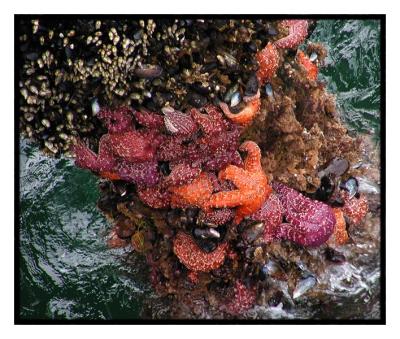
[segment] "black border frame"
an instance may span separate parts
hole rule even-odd
[[[14,14],[14,142],[14,227],[14,324],[26,324],[103,324],[204,324],[244,324],[248,325],[261,324],[331,324],[347,324],[386,325],[386,319],[386,14],[307,14],[295,15],[273,14],[269,15],[261,14],[176,14],[161,15],[157,14],[137,14],[133,15],[127,14],[92,14],[88,15],[72,14]],[[57,19],[65,19],[75,17],[86,19],[102,19],[129,18],[136,19],[159,18],[207,18],[280,19],[286,18],[317,19],[355,19],[364,20],[371,19],[380,21],[380,43],[381,49],[380,58],[381,72],[380,101],[381,115],[380,136],[381,150],[380,154],[381,168],[381,254],[380,266],[381,270],[380,283],[380,319],[265,319],[247,320],[235,319],[231,320],[161,319],[133,319],[129,320],[123,319],[100,320],[80,319],[69,320],[53,319],[24,319],[20,317],[20,296],[19,292],[20,280],[19,266],[20,256],[20,241],[19,237],[20,225],[20,185],[19,176],[20,172],[19,151],[20,147],[19,114],[19,73],[21,62],[19,48],[19,28],[18,24],[20,19],[50,18]]]

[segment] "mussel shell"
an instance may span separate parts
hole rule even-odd
[[[92,112],[93,115],[97,115],[98,114],[100,110],[100,106],[97,99],[94,99],[91,104]]]
[[[264,223],[260,222],[256,222],[256,223],[250,225],[246,227],[242,233],[242,239],[248,243],[252,243],[253,242],[259,237],[263,234],[264,230]]]
[[[231,97],[230,102],[230,106],[233,107],[237,106],[240,102],[241,101],[241,97],[240,92],[235,92]]]
[[[203,96],[199,94],[194,92],[190,92],[187,96],[187,98],[186,98],[189,104],[197,108],[199,108],[203,107],[207,103],[207,99]]]
[[[318,56],[317,53],[313,52],[312,52],[309,58],[311,62],[315,62],[313,61],[317,60]]]
[[[259,88],[259,83],[256,74],[252,74],[249,78],[246,84],[245,91],[245,96],[252,96],[256,95]]]
[[[161,76],[163,70],[162,67],[161,67],[157,65],[142,65],[142,67],[138,68],[137,67],[134,71],[134,73],[137,77],[146,78],[156,78],[160,76]]]
[[[206,252],[209,253],[213,251],[217,248],[218,245],[217,242],[211,239],[203,239],[199,238],[201,239],[195,239],[196,242],[199,247]]]
[[[194,228],[193,233],[193,234],[196,238],[207,239],[218,239],[222,236],[220,234],[216,229],[212,228]]]
[[[317,280],[313,275],[309,275],[299,280],[293,292],[293,299],[296,299],[300,297],[305,293],[311,289],[316,285],[317,281]]]
[[[227,90],[224,96],[224,99],[223,99],[225,103],[230,103],[232,96],[238,91],[239,87],[239,85],[237,84],[235,84]]]
[[[279,291],[274,292],[272,296],[268,301],[268,305],[272,307],[276,307],[280,304],[282,300],[284,295],[282,291],[278,290]]]
[[[268,97],[272,97],[273,95],[273,91],[272,87],[270,83],[267,83],[265,86],[265,91]]]
[[[349,179],[345,181],[340,184],[340,188],[347,191],[349,194],[349,198],[351,198],[357,195],[359,186],[357,179],[354,177],[350,177]]]
[[[274,28],[276,27],[270,26],[269,26],[267,30],[268,35],[274,36],[278,34],[278,31]]]
[[[276,273],[281,270],[281,268],[278,263],[277,264],[274,260],[270,259],[266,264],[262,266],[262,271],[266,276],[270,276]]]

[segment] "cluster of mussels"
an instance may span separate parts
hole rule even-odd
[[[44,17],[39,20],[22,19],[18,26],[19,33],[20,107],[21,114],[20,129],[22,133],[41,142],[42,147],[51,154],[68,154],[74,137],[80,135],[89,139],[93,147],[97,147],[98,138],[105,132],[100,122],[92,113],[91,104],[97,97],[102,106],[112,104],[140,106],[157,112],[166,105],[185,109],[191,106],[201,107],[211,100],[218,98],[234,107],[240,104],[245,93],[247,83],[257,69],[257,62],[253,55],[269,41],[279,37],[277,22],[260,20],[196,19],[148,19],[144,20],[124,19],[117,20],[105,19],[99,20],[77,19],[60,20],[52,17]]]
[[[267,277],[298,282],[293,289],[293,298],[297,298],[316,284],[316,278],[302,264],[300,259],[295,260],[296,275],[288,262],[270,260],[284,251],[275,244],[289,244],[297,248],[313,248],[346,244],[349,239],[346,224],[358,225],[368,212],[368,202],[359,189],[359,181],[351,176],[355,141],[347,135],[332,107],[334,101],[317,81],[318,60],[323,60],[326,52],[320,45],[312,45],[304,52],[297,49],[307,36],[309,23],[305,20],[285,20],[276,24],[280,31],[275,40],[268,43],[255,54],[256,72],[248,77],[241,104],[235,103],[237,90],[230,96],[230,104],[221,100],[217,105],[204,102],[194,105],[182,112],[169,103],[158,109],[133,109],[128,106],[105,109],[93,104],[93,114],[102,121],[107,130],[99,139],[97,154],[79,138],[74,144],[77,165],[93,171],[106,180],[101,183],[102,196],[98,205],[114,224],[108,242],[110,247],[131,247],[136,251],[145,255],[150,268],[151,283],[160,295],[174,295],[181,311],[177,316],[203,316],[201,304],[221,314],[239,316],[254,306],[269,289]],[[311,164],[311,170],[294,159],[287,168],[273,167],[267,162],[289,164],[292,150],[315,146],[315,134],[319,135],[317,151],[313,159],[302,159],[302,163]],[[307,182],[318,189],[302,194],[311,186],[301,186],[301,181],[288,181],[300,170],[304,176],[317,177],[317,181]],[[327,141],[340,140],[341,144],[331,145],[332,152],[324,147],[322,130],[331,128]],[[341,262],[344,258],[334,249],[327,247],[327,255],[332,261]],[[274,291],[268,302],[279,303],[283,293]],[[275,151],[264,145],[267,139],[277,147]],[[240,141],[251,137],[260,144],[261,148],[253,141]],[[328,166],[322,166],[328,158],[333,159]],[[311,117],[302,117],[309,108]],[[315,119],[310,127],[307,119]],[[305,93],[312,93],[305,101]],[[295,145],[300,140],[304,145]]]

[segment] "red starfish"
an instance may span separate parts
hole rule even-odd
[[[308,24],[307,20],[283,20],[282,23],[285,26],[289,28],[289,34],[285,37],[275,42],[275,46],[278,48],[291,48],[289,49],[295,48],[303,42],[306,37],[308,33]]]
[[[227,250],[228,245],[226,242],[219,244],[217,248],[213,251],[209,253],[202,250],[195,242],[190,235],[181,231],[177,233],[177,234],[173,242],[173,250],[175,254],[178,258],[180,262],[184,265],[190,270],[195,271],[208,272],[215,269],[219,268],[224,262]]]
[[[349,237],[346,228],[346,220],[345,222],[343,211],[339,208],[334,208],[331,210],[333,210],[336,220],[334,231],[332,235],[328,241],[333,243],[337,245],[342,245],[346,243],[348,241]]]
[[[318,73],[318,69],[317,65],[312,62],[305,54],[304,52],[300,51],[297,54],[297,60],[300,65],[303,66],[306,72],[307,76],[308,79],[311,80],[315,81],[317,79]]]
[[[151,186],[156,184],[159,179],[158,166],[155,160],[156,149],[163,140],[163,137],[155,130],[134,130],[132,116],[133,112],[130,108],[123,107],[113,110],[103,109],[98,113],[98,117],[102,120],[108,129],[108,133],[102,136],[99,142],[99,149],[97,155],[87,147],[79,139],[74,148],[74,152],[76,156],[76,164],[80,167],[88,169],[99,174],[101,176],[113,180],[121,179],[134,182],[138,184]]]
[[[259,89],[256,95],[249,97],[245,97],[242,99],[246,102],[246,106],[237,114],[231,112],[228,105],[226,103],[222,102],[219,104],[226,117],[236,124],[240,125],[245,126],[251,123],[259,111],[261,106],[260,95]]]
[[[361,194],[359,198],[353,197],[350,198],[349,193],[344,190],[341,194],[343,199],[345,203],[342,209],[343,213],[355,224],[360,223],[363,218],[364,218],[368,211],[368,203],[366,198]]]
[[[271,194],[261,207],[257,212],[252,214],[249,218],[256,221],[262,221],[264,224],[264,230],[263,237],[265,242],[270,242],[275,240],[275,234],[278,227],[282,222],[283,218],[283,208],[276,194]]]
[[[171,206],[174,208],[197,207],[203,209],[211,195],[213,191],[213,187],[212,182],[208,174],[203,171],[198,177],[191,182],[191,183],[179,186],[173,186],[168,189],[172,193],[171,202]]]
[[[248,153],[244,163],[244,169],[233,165],[228,165],[225,169],[220,171],[218,177],[220,181],[229,180],[234,183],[237,189],[224,192],[218,192],[212,195],[209,200],[206,207],[223,208],[237,207],[236,214],[233,222],[236,224],[240,223],[243,218],[257,211],[269,196],[272,190],[268,183],[267,178],[261,166],[261,152],[257,144],[251,141],[246,141],[240,146],[240,150]]]
[[[233,289],[234,293],[233,299],[226,305],[226,309],[230,314],[235,315],[239,315],[250,309],[255,303],[256,299],[256,288],[248,288],[239,280],[235,280],[235,284]]]
[[[260,86],[262,85],[274,75],[278,67],[279,63],[279,54],[275,45],[269,42],[266,47],[257,53],[256,58],[259,64],[259,68],[257,72],[257,76]]]

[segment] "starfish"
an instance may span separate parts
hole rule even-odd
[[[202,210],[200,211],[198,219],[198,222],[210,225],[216,225],[214,226],[222,225],[226,223],[231,220],[234,216],[234,211],[230,209],[225,208],[223,209],[218,209],[206,212]]]
[[[134,115],[136,121],[141,125],[150,129],[155,129],[159,130],[163,129],[164,125],[164,118],[160,115],[156,113],[152,112],[144,111],[136,111]]]
[[[179,231],[173,241],[173,251],[183,265],[191,271],[200,272],[207,272],[219,268],[224,262],[228,245],[226,242],[220,243],[215,250],[209,253],[202,250],[195,242],[189,234]]]
[[[269,42],[266,47],[257,53],[256,58],[258,62],[259,66],[257,73],[257,77],[260,85],[263,85],[265,82],[273,77],[278,67],[280,58],[279,59],[279,54],[277,49],[274,44]]]
[[[106,127],[109,133],[111,134],[125,132],[134,130],[133,121],[133,114],[136,112],[130,108],[125,106],[122,106],[115,109],[105,108],[100,109],[98,113],[97,112],[97,117],[101,120]]]
[[[345,222],[343,211],[339,208],[333,208],[333,210],[335,217],[336,221],[334,231],[328,242],[332,242],[337,245],[342,245],[346,243],[348,241],[349,237],[346,228],[346,220]]]
[[[156,186],[152,187],[138,187],[137,192],[139,197],[142,202],[151,207],[157,209],[165,208],[169,208],[171,203],[171,193],[163,188],[160,183]]]
[[[222,112],[215,105],[208,104],[203,107],[207,114],[202,113],[196,108],[191,109],[190,113],[195,122],[199,125],[202,131],[207,135],[209,135],[217,133],[221,133],[226,130],[230,129],[229,123],[223,116]]]
[[[298,51],[297,56],[297,62],[305,69],[307,76],[308,79],[313,81],[317,80],[318,73],[318,69],[317,65],[312,62],[305,54],[303,51]]]
[[[233,219],[234,224],[240,223],[243,218],[257,211],[268,197],[272,190],[268,183],[267,178],[261,166],[261,152],[257,144],[251,141],[246,141],[240,146],[239,150],[247,152],[247,156],[244,162],[244,169],[233,165],[229,165],[224,169],[219,172],[218,177],[220,181],[229,180],[234,183],[237,189],[223,192],[218,192],[212,195],[207,203],[207,208],[226,208],[237,207],[235,218]]]
[[[156,185],[160,181],[161,177],[157,161],[153,160],[142,162],[130,162],[121,160],[116,167],[116,171],[119,178],[126,181],[135,183],[139,186],[146,186],[150,187]]]
[[[345,191],[341,191],[341,195],[344,201],[344,205],[342,208],[343,213],[355,224],[359,224],[363,218],[364,218],[368,211],[368,204],[367,200],[363,194],[358,198],[354,197],[356,196],[350,198],[349,193]]]
[[[172,186],[180,186],[192,182],[195,178],[199,176],[201,172],[201,168],[197,166],[193,167],[186,163],[180,163],[173,167],[170,174],[163,180],[163,186],[166,188]]]
[[[158,140],[156,131],[150,130],[152,131],[130,131],[122,133],[105,135],[103,141],[109,144],[111,150],[114,155],[130,162],[141,162],[153,160],[155,157],[156,150],[161,140]]]
[[[255,304],[256,300],[256,288],[247,288],[240,280],[236,280],[233,289],[233,297],[225,307],[227,312],[233,315],[239,315],[243,313],[249,309]]]
[[[303,246],[318,246],[326,242],[334,231],[334,227],[336,223],[336,219],[332,209],[327,205],[319,201],[311,200],[295,190],[288,187],[280,183],[273,183],[273,187],[276,192],[283,207],[283,213],[287,221],[279,226],[276,234],[278,238],[292,241]]]
[[[278,48],[285,48],[294,49],[304,41],[308,33],[308,24],[307,20],[283,20],[282,23],[285,26],[289,28],[289,33],[286,37],[282,38],[275,42],[275,46]]]
[[[198,116],[194,121],[202,121],[199,125],[203,134],[196,133],[192,136],[189,145],[186,141],[189,136],[177,135],[171,135],[165,138],[157,150],[156,158],[160,161],[168,161],[171,169],[176,168],[174,178],[180,177],[183,181],[179,184],[189,183],[193,176],[189,175],[187,168],[194,174],[199,170],[208,171],[218,171],[229,164],[234,164],[240,166],[242,161],[237,149],[239,145],[239,140],[241,129],[223,118],[222,112],[214,106],[208,105],[207,110],[211,115],[201,113],[196,110],[192,110],[191,116]],[[186,175],[188,180],[184,182]]]
[[[241,126],[246,126],[251,123],[259,111],[261,106],[260,95],[259,89],[254,96],[246,97],[243,98],[244,102],[246,102],[245,106],[239,113],[235,114],[230,111],[229,107],[226,103],[222,102],[219,104],[226,117],[236,124],[243,125]]]
[[[203,171],[199,176],[190,183],[185,185],[169,187],[169,191],[172,193],[171,200],[171,205],[173,208],[177,208],[196,207],[204,209],[204,205],[205,206],[213,191],[213,186],[208,174]]]
[[[98,116],[104,123],[108,129],[108,133],[102,136],[99,142],[98,155],[85,146],[82,141],[78,140],[73,150],[76,156],[76,165],[82,168],[88,169],[99,174],[102,177],[114,180],[126,180],[141,185],[153,186],[159,181],[158,169],[158,165],[155,160],[156,150],[163,139],[158,132],[154,130],[135,130],[133,124],[132,115],[133,111],[125,106],[114,110],[104,109],[99,110]]]
[[[76,154],[75,163],[78,167],[88,169],[94,172],[98,172],[101,177],[106,178],[112,180],[119,180],[120,176],[113,170],[117,165],[117,161],[113,156],[108,144],[103,142],[101,137],[99,145],[98,155],[91,150],[84,144],[82,140],[78,140],[74,146],[72,151]]]
[[[264,224],[264,232],[263,237],[265,242],[270,242],[275,240],[275,235],[277,227],[282,223],[283,215],[283,208],[276,194],[271,194],[258,211],[249,216],[249,219],[256,221],[262,221]]]

